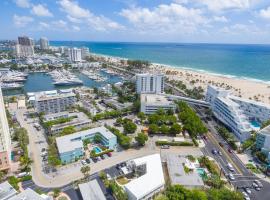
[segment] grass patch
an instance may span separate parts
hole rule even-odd
[[[129,180],[125,177],[120,177],[115,180],[121,185],[124,185],[130,182],[130,180]]]
[[[257,168],[257,167],[250,163],[246,164],[247,169],[251,170],[252,172],[256,174],[260,174],[262,172],[258,169]]]

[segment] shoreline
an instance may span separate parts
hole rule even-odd
[[[160,72],[165,74],[168,79],[171,80],[181,81],[186,84],[188,88],[201,87],[206,91],[207,87],[209,84],[231,90],[234,95],[248,99],[270,104],[270,82],[246,77],[239,77],[231,75],[225,75],[206,71],[187,68],[179,67],[157,63],[151,63],[150,67],[150,71]],[[120,62],[120,60],[128,60],[128,58],[124,58],[111,56],[102,54],[92,53],[92,55],[106,59],[107,61]]]
[[[270,80],[268,81],[254,78],[250,77],[239,76],[230,74],[224,74],[216,72],[199,69],[177,65],[172,65],[159,63],[151,62],[152,65],[154,65],[170,69],[176,70],[181,69],[179,70],[191,71],[196,73],[209,74],[214,76],[218,76],[222,78],[229,78],[241,80],[245,80],[255,82],[266,84],[270,86]],[[126,58],[117,56],[105,55],[106,54],[93,53],[93,52],[89,54],[91,54],[95,56],[103,57],[112,59],[123,60],[129,60],[129,58]],[[133,60],[137,60],[135,59],[130,59]]]

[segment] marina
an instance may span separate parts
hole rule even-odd
[[[6,95],[15,95],[30,92],[46,91],[50,90],[61,89],[67,89],[75,86],[73,85],[55,85],[52,76],[45,72],[36,72],[32,73],[29,73],[27,79],[22,86],[23,87],[12,88],[14,89],[9,88],[8,90],[3,90],[3,94]],[[92,88],[97,87],[97,88],[102,87],[107,84],[109,83],[111,84],[116,83],[122,81],[122,77],[115,75],[111,75],[103,71],[100,71],[99,74],[107,78],[105,82],[99,82],[91,79],[87,76],[79,72],[73,72],[74,76],[75,75],[82,81],[84,86]]]
[[[90,70],[82,70],[82,71],[81,73],[85,75],[89,78],[98,82],[103,82],[107,80],[107,78],[101,75],[94,71]]]
[[[70,72],[66,70],[62,70],[58,71],[59,70],[55,70],[51,72],[49,72],[49,75],[51,75],[54,82],[52,83],[57,86],[61,86],[78,85],[82,85],[83,83],[79,78]]]

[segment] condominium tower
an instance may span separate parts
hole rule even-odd
[[[30,38],[26,36],[20,36],[22,37],[18,37],[18,41],[14,48],[14,52],[15,56],[20,57],[29,57],[34,55],[34,43],[33,39]]]
[[[259,130],[260,126],[259,124],[269,119],[270,119],[270,105],[259,102],[254,101],[241,98],[233,95],[230,91],[220,88],[213,86],[208,86],[206,96],[206,101],[210,103],[213,113],[218,120],[219,120],[230,129],[241,142],[244,141],[250,137],[250,132],[253,130]]]
[[[0,170],[7,170],[10,168],[11,150],[11,141],[8,123],[6,115],[5,107],[1,88],[0,89]]]
[[[67,50],[68,54],[69,60],[73,62],[78,62],[82,61],[82,50],[78,48],[70,48]]]
[[[43,50],[48,50],[49,48],[49,42],[47,38],[43,37],[41,38],[40,39],[40,49]]]
[[[136,74],[136,90],[138,94],[142,94],[146,93],[151,94],[159,94],[164,92],[164,75],[162,74],[152,74],[147,73],[143,74]]]

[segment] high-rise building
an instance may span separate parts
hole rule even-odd
[[[162,74],[150,74],[147,73],[143,74],[137,74],[136,77],[136,90],[138,94],[146,93],[153,94],[159,94],[164,92],[164,75]]]
[[[40,49],[45,50],[49,49],[49,42],[47,38],[43,37],[41,38],[40,39]]]
[[[6,115],[5,107],[1,88],[0,89],[0,170],[7,170],[10,168],[11,150],[11,141],[8,123]]]
[[[34,54],[34,43],[33,39],[30,38],[26,36],[21,36],[23,37],[18,37],[18,42],[15,46],[14,48],[14,52],[15,56],[20,57],[26,57],[33,56]]]
[[[82,54],[81,52],[82,56],[82,59],[84,59],[89,56],[90,52],[89,53],[89,48],[85,47],[83,47],[81,48]]]
[[[82,50],[77,48],[69,48],[68,51],[69,60],[73,62],[78,62],[82,61]]]
[[[233,95],[230,91],[220,88],[213,86],[208,86],[206,96],[206,101],[210,103],[213,113],[217,119],[221,121],[224,125],[228,127],[241,142],[249,138],[252,130],[258,131],[260,128],[260,123],[264,122],[270,118],[270,105],[246,99],[241,98]]]

